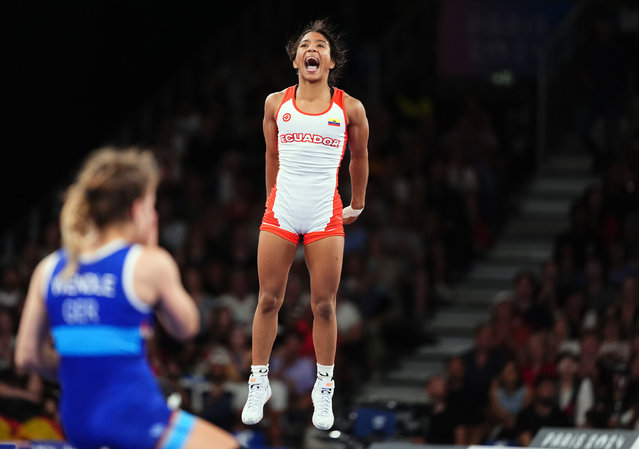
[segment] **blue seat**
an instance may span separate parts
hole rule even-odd
[[[397,421],[395,413],[389,410],[367,407],[360,407],[355,410],[356,414],[353,432],[354,436],[359,438],[376,437],[390,438],[396,434]]]

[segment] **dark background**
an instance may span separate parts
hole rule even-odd
[[[7,76],[3,101],[8,120],[4,119],[5,135],[8,139],[1,177],[4,204],[2,222],[3,228],[17,219],[49,188],[67,180],[70,171],[89,150],[95,148],[111,135],[119,124],[174,75],[177,70],[208,43],[208,38],[220,24],[251,2],[177,2],[171,1],[118,0],[106,1],[23,2],[13,5],[7,17],[7,32],[4,71]]]
[[[6,77],[3,101],[9,120],[4,120],[8,161],[3,164],[0,174],[4,203],[0,227],[4,230],[21,218],[48,188],[68,183],[70,175],[87,152],[103,144],[119,126],[174,77],[179,70],[212,43],[220,27],[226,26],[248,8],[272,8],[257,1],[227,2],[124,0],[99,0],[88,2],[70,0],[59,2],[14,2],[6,12],[6,31],[4,69]],[[269,27],[269,36],[254,36],[257,53],[266,47],[284,49],[285,41],[298,31],[295,27],[317,18],[334,18],[335,8],[330,4],[306,4],[296,9],[285,8],[286,19]],[[394,12],[411,7],[410,1],[381,9],[355,2],[339,8],[342,17],[353,17],[348,27],[357,28],[361,37],[375,37],[390,23]],[[233,42],[214,43],[224,52],[233,52]]]

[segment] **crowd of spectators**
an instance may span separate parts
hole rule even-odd
[[[634,159],[612,163],[601,177],[601,182],[589,187],[575,202],[570,212],[571,222],[568,229],[556,236],[553,257],[541,265],[538,271],[520,270],[508,288],[495,295],[489,321],[477,327],[471,349],[448,360],[445,374],[430,379],[427,390],[435,400],[425,440],[435,443],[475,444],[498,441],[527,446],[541,426],[639,429],[639,197],[637,191],[639,160],[635,154]]]
[[[423,322],[435,313],[439,303],[452,300],[453,287],[477,257],[487,252],[511,210],[512,194],[524,186],[535,165],[522,162],[521,154],[532,154],[534,117],[529,101],[494,101],[490,88],[445,99],[423,90],[412,96],[398,80],[390,80],[376,101],[367,102],[368,79],[365,36],[354,25],[349,38],[355,63],[349,75],[363,77],[361,83],[345,78],[346,89],[365,103],[371,127],[370,176],[365,213],[347,229],[343,274],[338,299],[338,342],[335,403],[338,414],[348,412],[360,384],[381,376],[392,359],[433,337],[423,333]],[[160,244],[172,253],[181,267],[184,284],[201,311],[201,332],[195,340],[180,344],[158,328],[149,341],[149,358],[170,401],[232,431],[246,431],[238,417],[244,402],[250,363],[250,332],[257,297],[256,242],[265,199],[263,163],[262,103],[266,95],[296,81],[283,51],[249,51],[255,44],[243,31],[268,33],[269,22],[257,13],[246,15],[227,37],[238,44],[232,54],[207,53],[182,74],[170,95],[125,129],[119,143],[140,143],[153,149],[161,165],[162,178],[157,201],[160,223]],[[446,420],[458,441],[480,442],[493,438],[515,438],[524,426],[551,407],[543,379],[553,375],[558,404],[574,425],[627,425],[639,378],[638,295],[639,221],[636,190],[639,167],[617,162],[572,210],[573,227],[558,237],[555,256],[537,273],[522,272],[494,307],[492,321],[478,330],[473,351],[449,362],[447,375],[439,378],[441,400],[448,403]],[[1,273],[0,300],[0,438],[63,436],[57,416],[58,387],[32,374],[18,372],[13,365],[12,348],[29,277],[37,261],[60,245],[56,204],[45,213],[35,239],[24,241]],[[315,376],[308,278],[301,251],[291,270],[271,364],[272,397],[267,406],[265,419],[255,432],[271,447],[298,447],[311,418],[310,392]],[[348,153],[340,172],[340,192],[348,203]],[[585,409],[578,393],[589,385],[591,408]],[[530,86],[516,85],[510,98],[524,98]],[[453,406],[485,414],[452,413]],[[512,396],[522,388],[528,389],[517,402]],[[441,434],[448,426],[430,426]],[[287,14],[285,7],[269,14]],[[430,398],[438,398],[435,385]],[[270,67],[258,74],[256,67]],[[341,19],[349,20],[349,8]]]
[[[596,180],[583,191],[566,212],[570,224],[555,237],[552,256],[535,270],[523,269],[494,297],[489,321],[477,327],[471,349],[448,360],[444,374],[435,376],[426,383],[431,404],[423,440],[433,443],[470,444],[502,443],[527,446],[538,430],[543,426],[639,430],[639,138],[637,122],[636,62],[636,46],[626,46],[617,26],[614,10],[592,1],[593,7],[578,55],[570,81],[579,100],[573,114],[563,123],[576,123],[577,127],[564,127],[592,157],[591,172]],[[585,106],[601,100],[616,107],[614,115],[603,117],[609,109],[594,110]],[[605,88],[593,88],[594,79],[599,83],[611,83],[624,95],[607,95]],[[586,126],[582,120],[589,113],[590,118]],[[607,53],[600,48],[615,49]]]

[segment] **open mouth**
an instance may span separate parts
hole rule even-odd
[[[309,56],[304,60],[305,67],[307,71],[313,73],[318,71],[319,69],[320,63],[319,59],[314,56]]]

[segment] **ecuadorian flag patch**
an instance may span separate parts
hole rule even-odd
[[[328,125],[333,126],[340,126],[340,120],[336,119],[328,119]]]

